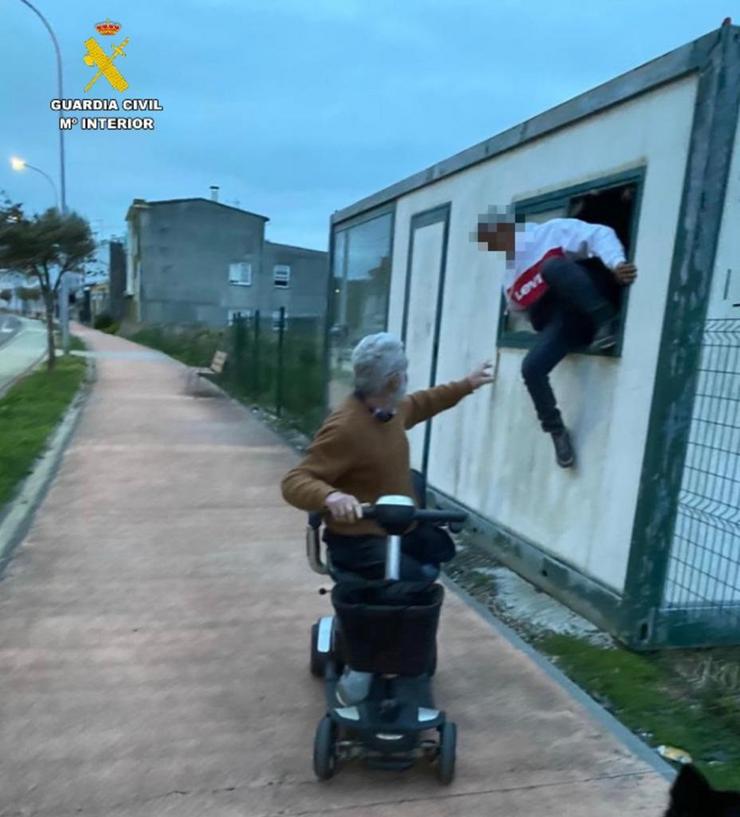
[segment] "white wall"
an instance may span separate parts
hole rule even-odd
[[[400,332],[407,260],[409,224],[412,214],[452,201],[447,271],[437,382],[455,379],[495,352],[503,260],[478,248],[469,238],[479,216],[492,204],[504,204],[646,164],[647,168],[635,257],[641,274],[630,298],[623,357],[618,360],[574,355],[559,365],[552,383],[576,444],[580,463],[572,472],[556,467],[551,440],[538,427],[534,410],[519,373],[524,351],[502,348],[497,385],[472,397],[433,423],[429,483],[618,591],[623,588],[642,461],[660,335],[694,107],[696,80],[692,76],[657,90],[401,198],[397,204],[389,329]]]
[[[694,607],[713,602],[740,602],[740,418],[740,126],[737,130],[714,269],[695,401],[664,600],[668,606]]]
[[[715,263],[708,315],[709,319],[729,319],[740,320],[740,306],[733,306],[740,303],[740,126],[736,131],[734,148]]]
[[[438,222],[415,229],[410,285],[411,293],[409,308],[406,348],[409,359],[408,375],[410,383],[429,382],[432,365],[434,337],[444,234],[444,222]],[[411,445],[411,463],[414,468],[421,469],[426,423],[412,428],[408,434]]]

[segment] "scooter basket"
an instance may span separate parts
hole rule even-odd
[[[428,671],[435,654],[437,630],[444,592],[440,584],[424,585],[408,582],[369,582],[360,584],[336,584],[332,591],[332,601],[339,623],[345,658],[351,668],[359,671],[408,676],[418,676]]]

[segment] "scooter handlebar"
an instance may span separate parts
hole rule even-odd
[[[467,520],[468,516],[467,512],[441,509],[414,509],[413,513],[409,513],[412,522],[420,522],[424,521],[428,522],[447,523],[463,523]],[[384,511],[374,505],[364,504],[362,507],[362,519],[378,520],[383,514]]]
[[[362,504],[362,518],[378,521],[383,527],[396,528],[400,526],[404,529],[415,522],[427,522],[451,525],[462,525],[467,520],[468,516],[467,512],[442,509],[420,509],[413,506],[398,506]],[[323,520],[330,515],[327,511],[309,513],[309,526],[317,531]]]

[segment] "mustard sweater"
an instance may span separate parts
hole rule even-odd
[[[415,498],[410,477],[409,445],[406,430],[457,404],[473,390],[469,381],[463,380],[413,393],[403,399],[393,419],[384,423],[375,418],[365,404],[353,395],[329,416],[317,433],[302,462],[284,477],[281,486],[284,499],[298,509],[310,512],[324,510],[326,497],[335,490],[355,496],[360,502],[374,503],[380,496],[398,494]],[[327,525],[335,533],[348,535],[385,534],[372,520],[361,520],[354,524],[341,524],[329,519]]]

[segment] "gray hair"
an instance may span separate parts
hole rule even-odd
[[[383,393],[389,380],[394,374],[406,372],[408,363],[402,342],[395,336],[389,333],[384,332],[364,337],[353,350],[352,359],[356,389],[364,394],[374,396]]]

